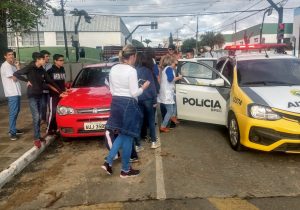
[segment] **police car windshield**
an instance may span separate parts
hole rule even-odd
[[[83,87],[98,87],[108,85],[108,77],[110,70],[110,68],[86,68],[82,70],[81,71],[75,80],[73,86],[74,88]]]
[[[241,86],[283,86],[300,85],[300,59],[263,59],[261,60],[251,60],[239,61],[237,62],[238,84]]]

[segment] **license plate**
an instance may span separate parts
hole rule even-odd
[[[105,128],[105,126],[106,122],[87,122],[89,123],[84,123],[84,130],[104,130]]]

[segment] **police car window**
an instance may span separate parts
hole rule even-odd
[[[86,68],[82,70],[74,82],[73,87],[77,88],[80,87],[98,87],[107,85],[110,68]]]
[[[206,67],[200,64],[187,62],[181,66],[181,73],[183,77],[188,77],[204,79],[212,79],[212,71]]]
[[[233,78],[233,67],[230,61],[228,61],[224,67],[223,72],[222,70],[222,75],[227,78],[230,83],[232,84]]]
[[[238,82],[240,86],[283,86],[300,85],[300,59],[264,59],[262,60],[255,60],[239,61],[237,62],[238,78]]]

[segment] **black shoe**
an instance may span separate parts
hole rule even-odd
[[[130,169],[128,172],[121,171],[120,177],[123,178],[135,177],[139,175],[140,173],[140,171],[139,170],[135,170],[131,168]]]
[[[16,133],[17,135],[21,135],[25,133],[21,130],[18,130],[17,128]]]
[[[14,141],[18,139],[16,134],[10,134],[10,140]]]
[[[107,172],[107,174],[111,175],[113,172],[112,171],[112,167],[110,166],[109,165],[107,162],[103,162],[105,163],[100,167],[103,169]]]

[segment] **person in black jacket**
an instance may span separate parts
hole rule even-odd
[[[66,76],[65,71],[63,66],[64,64],[64,56],[59,54],[54,54],[53,58],[54,62],[54,64],[51,69],[49,69],[47,73],[50,77],[57,85],[60,89],[61,90],[65,91],[65,82]],[[56,92],[52,90],[50,90],[50,94],[49,107],[50,107],[47,131],[46,131],[48,135],[51,135],[56,134],[57,129],[56,116],[56,110],[58,103],[60,99],[59,93]]]
[[[28,96],[30,109],[32,114],[34,129],[34,144],[37,148],[41,148],[41,141],[44,141],[40,134],[40,117],[41,113],[40,109],[41,103],[41,99],[43,92],[44,86],[47,85],[51,89],[59,93],[62,97],[65,94],[61,90],[48,75],[43,67],[45,63],[44,55],[35,51],[32,55],[33,61],[29,65],[18,71],[13,74],[16,78],[22,81],[27,82],[27,94]]]

